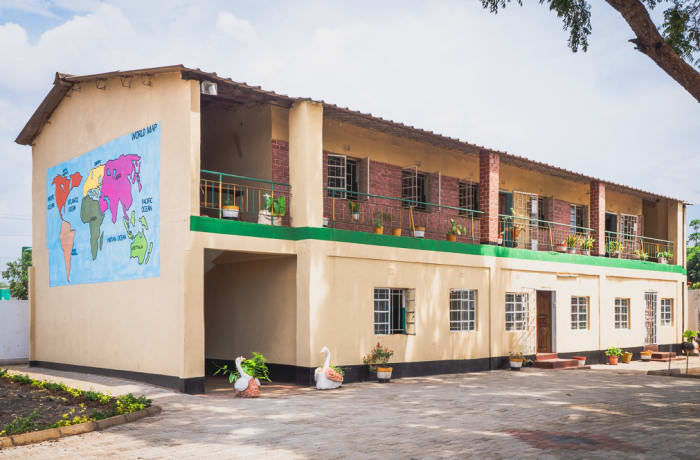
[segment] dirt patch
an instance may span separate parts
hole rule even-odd
[[[110,404],[104,404],[98,401],[92,401],[83,396],[73,397],[62,391],[57,391],[39,387],[26,383],[20,383],[4,378],[0,378],[0,429],[18,417],[26,417],[36,410],[36,417],[33,421],[39,426],[49,425],[60,421],[63,415],[74,410],[72,417],[83,412],[88,415],[94,410],[102,410],[107,408]]]

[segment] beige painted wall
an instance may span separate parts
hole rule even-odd
[[[296,365],[296,257],[286,256],[256,260],[243,260],[239,262],[217,265],[205,274],[205,353],[207,358],[232,360],[239,356],[250,357],[252,351],[261,352],[271,363]]]
[[[201,164],[204,169],[263,179],[271,180],[271,110],[269,105],[260,105],[252,107],[245,107],[238,105],[225,106],[221,104],[206,105],[202,114],[202,149]]]
[[[199,92],[196,82],[182,80],[179,73],[153,75],[151,87],[143,85],[135,78],[131,88],[122,87],[119,78],[108,79],[104,90],[96,89],[94,82],[85,83],[62,101],[36,140],[33,149],[33,250],[34,262],[31,360],[37,360],[190,377],[193,367],[199,371],[203,364],[190,364],[185,355],[186,330],[185,325],[185,251],[188,239],[189,217],[192,213],[192,197],[197,195],[192,169],[199,161]],[[161,252],[167,260],[161,260],[161,277],[126,281],[49,288],[46,234],[46,168],[80,155],[113,139],[155,122],[162,122],[160,190],[161,222]],[[196,329],[196,321],[189,321],[188,325]],[[188,337],[196,337],[196,331]]]
[[[583,205],[589,205],[589,185],[584,183],[565,179],[560,177],[551,176],[537,171],[524,169],[507,163],[501,162],[500,169],[500,180],[499,187],[503,190],[524,192],[537,194],[544,197],[552,197],[572,203]]]

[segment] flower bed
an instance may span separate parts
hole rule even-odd
[[[32,379],[28,375],[10,374],[5,370],[0,369],[0,438],[23,433],[79,424],[143,410],[151,405],[151,401],[142,396],[137,398],[130,394],[118,397],[94,391],[85,391],[69,387],[61,383]]]

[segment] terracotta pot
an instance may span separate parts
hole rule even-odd
[[[567,248],[566,245],[559,245],[556,247],[556,251],[562,253],[563,253],[567,252]]]
[[[391,367],[377,367],[377,377],[379,382],[382,383],[387,383],[390,381],[392,374],[393,368]]]
[[[395,236],[401,236],[402,232],[402,229],[400,228],[393,228],[392,231],[392,235]]]
[[[617,365],[618,363],[618,356],[608,356],[609,364],[610,365]]]
[[[622,357],[622,362],[625,363],[630,363],[632,358],[633,354],[629,352],[623,352]]]
[[[455,234],[448,233],[447,236],[447,241],[456,242],[457,240],[457,235]]]
[[[585,366],[586,358],[585,356],[573,356],[572,359],[576,360],[579,367],[581,367]]]
[[[383,234],[383,227],[375,227],[374,229],[374,233],[377,234]]]

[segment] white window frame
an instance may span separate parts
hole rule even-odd
[[[634,215],[619,213],[619,232],[622,236],[622,240],[629,241],[636,240],[639,222],[638,216]],[[625,232],[625,227],[628,227],[631,226],[631,232]]]
[[[614,315],[614,329],[630,329],[630,298],[615,298]]]
[[[660,326],[673,326],[673,298],[662,298],[660,304]]]
[[[374,335],[389,335],[391,330],[391,293],[389,288],[374,288]]]
[[[347,179],[347,168],[346,170],[347,162],[347,158],[345,155],[331,154],[327,154],[327,180],[328,196],[337,198],[346,199]],[[331,175],[331,168],[338,168],[342,169],[342,174],[338,175]],[[343,185],[341,186],[335,186],[331,187],[331,180],[337,181]],[[331,165],[331,159],[340,161],[343,164]]]
[[[505,331],[523,331],[527,329],[529,316],[528,293],[519,293],[507,292],[505,300]]]
[[[477,290],[471,289],[451,289],[449,303],[449,324],[451,332],[467,332],[476,331],[477,319]]]
[[[571,330],[585,330],[589,329],[589,298],[582,296],[571,296]]]

